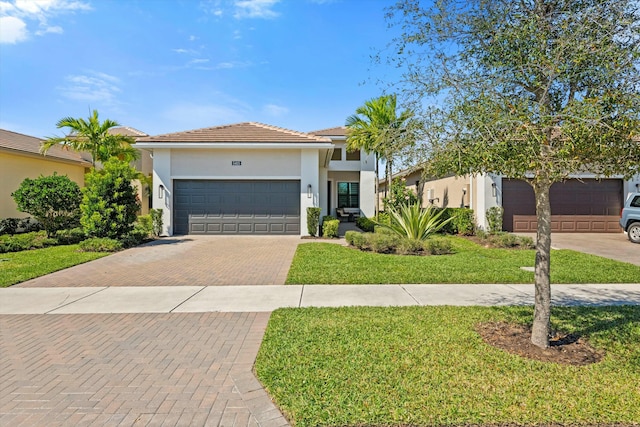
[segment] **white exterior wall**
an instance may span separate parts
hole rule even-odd
[[[369,218],[376,216],[375,207],[375,171],[366,171],[364,170],[360,172],[360,209],[363,215]]]
[[[300,178],[301,189],[300,204],[301,235],[305,236],[309,235],[307,228],[307,207],[318,207],[320,200],[319,163],[319,154],[317,149],[302,149],[300,153],[300,164],[302,172]],[[307,191],[311,185],[311,192]]]
[[[241,150],[219,149],[172,149],[172,158],[171,171],[173,179],[259,179],[263,178],[278,179],[299,179],[301,172],[301,158],[299,149],[245,149]],[[240,166],[234,166],[232,162],[241,162]]]
[[[489,174],[481,174],[476,177],[476,187],[475,185],[476,193],[472,195],[476,203],[474,207],[477,225],[486,231],[488,228],[488,224],[486,218],[486,210],[495,206],[502,206],[502,177]]]
[[[153,154],[153,172],[152,205],[154,209],[163,209],[163,228],[162,235],[169,236],[173,235],[172,218],[172,204],[171,202],[173,193],[171,171],[171,149],[154,149]],[[164,191],[160,191],[160,186],[164,187]]]
[[[323,216],[330,215],[327,208],[328,204],[328,193],[327,189],[328,173],[328,169],[320,164],[319,169],[319,181],[318,185],[319,191],[319,205],[322,209],[321,217]]]

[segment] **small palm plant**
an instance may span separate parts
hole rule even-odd
[[[441,217],[445,210],[438,211],[433,205],[426,208],[421,208],[416,204],[401,206],[397,209],[389,208],[390,220],[388,224],[380,223],[376,224],[385,228],[402,237],[424,241],[432,234],[437,232],[445,226],[449,222],[453,220],[453,216],[442,221]]]

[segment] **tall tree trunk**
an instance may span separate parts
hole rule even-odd
[[[539,347],[549,347],[551,302],[550,271],[551,227],[551,210],[549,193],[551,183],[546,180],[534,180],[533,185],[536,202],[537,232],[536,254],[535,265],[535,297],[534,316],[531,339],[532,343]]]
[[[378,213],[380,212],[379,206],[380,202],[379,191],[379,157],[377,153],[375,155],[375,210],[376,208],[375,217],[376,221],[378,217]]]

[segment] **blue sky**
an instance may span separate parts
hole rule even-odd
[[[399,74],[392,67],[374,65],[369,57],[393,38],[384,19],[384,9],[395,2],[391,0],[80,0],[0,0],[0,127],[38,137],[63,135],[54,125],[62,117],[88,117],[91,109],[98,109],[101,119],[109,118],[151,134],[158,134],[245,121],[256,121],[301,131],[308,131],[341,125],[366,100],[380,95],[385,87],[376,80],[391,81]]]

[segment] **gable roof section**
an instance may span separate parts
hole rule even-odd
[[[310,132],[309,133],[313,135],[322,136],[339,136],[346,137],[347,133],[347,128],[344,126],[338,126],[340,127],[336,127],[318,130]]]
[[[0,128],[0,150],[26,155],[33,157],[48,158],[52,160],[62,161],[76,163],[85,166],[91,166],[91,163],[81,157],[79,153],[65,148],[61,146],[55,146],[50,148],[44,156],[40,152],[40,148],[42,140],[38,138],[6,130]]]
[[[124,126],[119,126],[121,127],[116,127],[108,129],[108,133],[112,135],[121,135],[135,137],[145,137],[149,135],[132,127]]]
[[[149,142],[160,143],[166,142],[167,143],[292,143],[296,144],[305,143],[330,143],[331,141],[327,138],[255,122],[244,122],[242,123],[232,124],[153,136],[143,137],[137,138],[136,142],[141,143]]]

